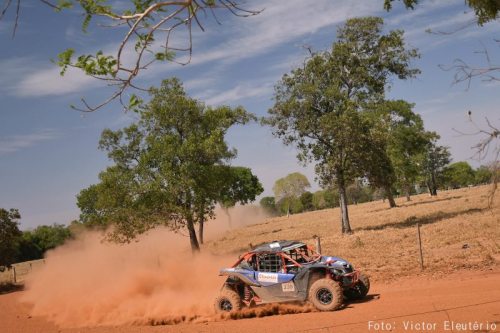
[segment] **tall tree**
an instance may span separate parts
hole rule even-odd
[[[294,144],[299,150],[298,159],[304,162],[315,162],[317,175],[323,186],[330,187],[336,183],[339,192],[341,212],[342,233],[351,233],[347,205],[346,186],[357,177],[362,176],[365,168],[360,163],[362,155],[370,142],[370,125],[362,113],[368,108],[383,101],[392,76],[404,79],[412,77],[419,73],[418,69],[411,68],[410,61],[419,55],[415,49],[407,49],[403,39],[403,31],[397,30],[382,34],[383,19],[374,17],[350,19],[338,29],[337,38],[330,51],[314,53],[305,61],[303,66],[285,75],[275,88],[275,104],[269,111],[269,116],[266,122],[272,126],[274,135],[282,138],[285,144]]]
[[[492,180],[493,173],[492,170],[494,169],[486,165],[481,165],[475,172],[475,184],[480,185],[490,183]]]
[[[437,136],[437,134],[425,130],[422,118],[412,110],[414,105],[402,100],[387,101],[379,111],[386,129],[387,153],[393,168],[395,177],[396,183],[406,194],[407,201],[410,201],[411,190],[420,175],[426,149],[431,139]]]
[[[464,187],[469,185],[474,184],[475,178],[475,172],[473,168],[465,161],[456,162],[451,164],[444,169],[444,176],[447,186],[453,188],[457,188]]]
[[[230,149],[225,139],[225,134],[230,127],[236,124],[245,124],[253,117],[242,108],[232,108],[224,106],[215,108],[209,107],[203,103],[187,96],[178,79],[164,80],[160,88],[151,88],[151,99],[148,104],[138,110],[140,118],[138,122],[122,130],[115,131],[107,130],[103,131],[99,147],[108,152],[108,156],[115,164],[100,174],[101,183],[97,184],[98,199],[94,201],[98,204],[97,211],[105,213],[108,222],[113,222],[114,228],[111,237],[119,241],[127,241],[139,234],[158,225],[165,225],[175,230],[186,228],[188,232],[192,251],[199,251],[199,242],[194,225],[213,216],[216,202],[221,198],[220,187],[222,177],[231,169],[227,164],[236,156],[236,149]]]
[[[306,190],[306,189],[310,187],[310,184],[306,176],[298,172],[297,172],[286,175],[288,176],[281,178],[276,181],[273,187],[273,191],[277,202],[285,200],[287,217],[290,212],[290,199],[295,198],[299,198]]]
[[[436,196],[438,187],[443,184],[443,172],[445,168],[450,162],[450,157],[451,155],[447,147],[437,145],[437,136],[427,146],[425,156],[424,156],[422,172],[423,172],[423,177],[428,188],[430,196]]]
[[[223,176],[224,180],[224,183],[221,189],[221,196],[219,200],[220,205],[228,217],[229,224],[230,228],[232,225],[231,216],[228,209],[234,207],[237,203],[244,205],[255,200],[257,196],[261,194],[264,190],[257,176],[253,175],[249,168],[241,167],[231,167],[227,173]]]
[[[18,227],[18,221],[21,217],[17,209],[13,209],[7,210],[3,208],[0,208],[0,266],[9,266],[13,263],[15,263],[18,255],[18,245],[22,234]]]
[[[268,196],[262,198],[259,203],[260,205],[264,210],[264,211],[272,216],[277,214],[277,210],[275,200],[275,198],[270,196]]]
[[[51,225],[42,225],[37,227],[33,230],[22,232],[22,239],[19,244],[20,257],[18,258],[22,261],[33,260],[43,258],[45,252],[58,246],[63,244],[68,239],[72,237],[72,234],[68,226],[58,224]]]

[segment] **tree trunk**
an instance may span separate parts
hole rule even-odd
[[[435,174],[433,173],[431,173],[431,178],[429,182],[428,183],[429,192],[431,196],[436,196],[437,194],[437,187],[436,183]]]
[[[341,218],[342,233],[344,234],[348,234],[352,233],[349,220],[348,209],[346,192],[344,179],[342,174],[337,174],[339,193],[339,201],[340,206]]]
[[[199,238],[199,243],[202,244],[204,243],[204,217],[200,217],[199,224],[198,236]]]
[[[229,212],[229,208],[227,207],[223,207],[223,209],[228,218],[228,225],[231,230],[232,228],[232,218]]]
[[[191,248],[193,253],[196,253],[200,251],[200,247],[198,241],[195,229],[194,224],[192,217],[187,219],[187,226],[189,233]]]
[[[406,186],[406,199],[407,201],[411,201],[411,186],[412,185],[408,184]]]
[[[392,192],[391,187],[387,185],[386,187],[385,185],[385,190],[387,198],[389,202],[390,208],[393,208],[397,206],[394,199]]]

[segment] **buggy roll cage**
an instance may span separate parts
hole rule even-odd
[[[257,251],[253,250],[245,253],[241,255],[237,262],[235,262],[230,268],[235,268],[239,265],[244,261],[248,262],[252,262],[251,268],[256,271],[261,271],[261,260],[256,260],[256,257],[262,255],[274,255],[279,257],[281,262],[281,266],[285,274],[293,267],[302,268],[304,263],[310,264],[318,261],[321,259],[321,255],[314,250],[311,246],[304,244],[303,245],[297,246],[290,249],[290,251],[296,250],[301,248],[305,248],[308,252],[308,254],[295,252],[299,257],[299,255],[306,261],[303,263],[298,263],[298,258],[294,259],[289,255],[282,249],[278,250],[265,250]]]

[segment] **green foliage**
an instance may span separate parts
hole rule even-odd
[[[276,203],[277,210],[278,210],[281,215],[294,214],[300,213],[303,212],[304,208],[300,199],[301,198],[295,197],[284,197]]]
[[[406,8],[409,8],[414,9],[414,5],[418,3],[418,0],[402,0]],[[384,0],[384,9],[388,11],[390,11],[392,8],[392,2],[395,0]]]
[[[306,176],[298,172],[289,174],[285,177],[278,179],[275,183],[273,187],[273,191],[275,195],[275,198],[279,201],[284,198],[289,197],[298,197],[305,192],[306,188],[310,188],[310,184]]]
[[[78,197],[78,204],[82,211],[81,221],[87,224],[102,225],[114,224],[113,232],[108,236],[115,241],[126,242],[157,225],[164,225],[174,230],[186,227],[189,233],[192,249],[196,251],[199,247],[194,225],[214,216],[215,203],[220,202],[230,205],[237,202],[246,203],[253,200],[263,190],[257,178],[247,168],[232,168],[226,164],[236,156],[236,150],[230,149],[225,140],[225,135],[229,128],[236,124],[244,124],[255,118],[241,107],[233,108],[225,106],[214,108],[187,96],[178,79],[164,80],[160,88],[151,88],[151,100],[145,105],[138,107],[139,121],[119,131],[104,130],[99,144],[100,149],[107,151],[109,158],[115,163],[99,175],[100,182],[82,191]]]
[[[500,2],[497,0],[466,0],[465,2],[469,7],[469,8],[473,9],[476,15],[478,24],[482,26],[483,24],[497,19],[500,8]],[[414,6],[418,4],[419,0],[402,0],[406,8],[414,9]],[[384,0],[384,9],[388,10],[388,11],[392,9],[392,3],[395,0]]]
[[[71,48],[69,48],[64,51],[59,54],[58,53],[58,58],[57,65],[61,68],[60,75],[63,76],[66,72],[68,67],[71,63],[73,54],[74,54],[75,50]]]
[[[275,198],[273,197],[267,196],[269,197],[263,197],[260,201],[259,203],[260,205],[264,210],[267,213],[273,216],[273,215],[277,215],[277,210],[275,200]]]
[[[249,168],[241,167],[232,167],[228,168],[224,168],[225,175],[220,175],[223,180],[222,187],[220,190],[220,197],[218,200],[222,207],[227,208],[234,207],[237,203],[244,204],[255,201],[255,198],[263,192],[263,188],[257,176],[253,175]]]
[[[0,208],[0,266],[9,266],[16,261],[16,259],[19,253],[18,248],[19,241],[22,234],[18,227],[18,221],[21,217],[18,210],[14,209],[7,210],[3,208]]]
[[[452,163],[443,170],[444,176],[445,181],[446,181],[445,185],[448,187],[455,188],[466,187],[466,186],[474,184],[475,178],[475,173],[472,167],[467,163],[467,162],[464,161],[460,162]]]
[[[444,169],[450,162],[451,155],[449,151],[448,147],[442,146],[437,145],[437,141],[438,137],[434,137],[426,147],[426,152],[424,157],[422,171],[422,176],[428,188],[431,195],[437,195],[437,189],[444,185]]]
[[[346,24],[338,29],[337,38],[330,51],[314,53],[305,61],[304,66],[284,75],[275,88],[275,104],[269,111],[269,117],[264,121],[273,127],[273,134],[282,139],[285,144],[297,146],[299,160],[303,162],[314,162],[321,185],[328,188],[336,183],[339,193],[343,215],[342,224],[344,232],[350,232],[345,191],[346,185],[357,177],[364,176],[370,166],[380,166],[369,161],[379,156],[386,158],[385,147],[378,147],[371,127],[372,123],[367,114],[385,100],[385,92],[390,85],[390,79],[394,76],[403,79],[413,77],[419,73],[418,69],[411,68],[410,61],[419,55],[415,49],[406,49],[402,31],[397,30],[382,34],[383,19],[374,17],[348,19]],[[371,168],[371,174],[375,174],[375,170]],[[381,156],[376,153],[384,152]]]
[[[20,252],[19,261],[25,261],[38,259],[42,258],[45,252],[58,246],[63,244],[68,239],[72,237],[72,234],[69,228],[64,225],[58,224],[54,224],[49,226],[47,225],[37,226],[34,230],[23,232],[21,241],[19,246]]]
[[[313,195],[312,202],[314,210],[318,210],[322,209],[338,207],[339,205],[339,195],[338,190],[333,188],[328,188],[330,189],[321,190],[314,192]]]
[[[309,211],[313,210],[313,195],[311,192],[307,191],[303,193],[302,193],[299,199],[300,199],[300,203],[301,201],[303,211]]]
[[[346,188],[346,192],[349,204],[357,204],[372,201],[372,192],[370,188],[370,187],[363,185],[363,183],[359,180],[357,180],[351,184]]]
[[[491,182],[492,181],[493,173],[491,168],[487,166],[483,165],[482,164],[475,172],[475,178],[474,183],[479,185],[480,184],[486,184]]]
[[[433,132],[429,132],[425,130],[423,121],[419,115],[413,112],[413,105],[401,100],[395,101],[387,101],[383,107],[378,110],[381,114],[385,126],[387,153],[394,171],[395,181],[397,185],[409,195],[413,186],[417,181],[422,171],[422,166],[426,150],[431,140],[438,136]]]

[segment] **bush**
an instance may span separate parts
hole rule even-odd
[[[310,211],[314,209],[313,204],[313,195],[311,192],[307,191],[300,196],[300,200],[303,208],[303,211]]]
[[[267,213],[271,215],[277,215],[277,210],[274,197],[264,197],[259,201],[260,205],[264,210]]]

